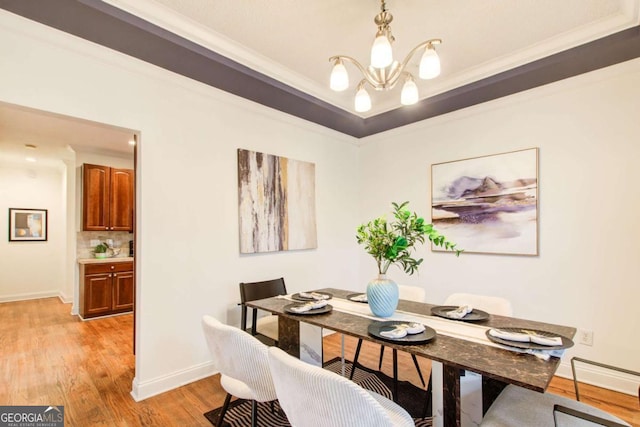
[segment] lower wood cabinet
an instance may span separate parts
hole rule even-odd
[[[83,318],[88,318],[132,311],[134,302],[134,283],[133,262],[118,262],[114,262],[95,264],[80,264],[80,313]]]

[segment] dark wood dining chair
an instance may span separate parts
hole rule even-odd
[[[241,329],[247,331],[247,325],[248,309],[246,302],[287,294],[285,283],[283,278],[269,280],[256,282],[241,282],[239,285],[241,301]],[[258,309],[253,308],[252,313],[251,334],[271,345],[277,344],[278,340],[278,316],[274,315],[269,315],[258,318]]]

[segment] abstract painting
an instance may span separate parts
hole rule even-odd
[[[9,208],[9,241],[47,241],[47,215],[48,211],[45,209],[27,209]]]
[[[538,255],[537,213],[538,197],[538,148],[532,148],[523,150],[432,165],[432,221],[435,227],[450,240],[466,252],[523,255]],[[437,250],[432,244],[432,250]]]
[[[238,186],[239,208],[240,253],[254,253],[317,248],[315,205],[315,164],[257,152],[238,149]]]

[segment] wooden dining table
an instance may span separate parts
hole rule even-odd
[[[326,314],[310,315],[299,315],[286,312],[285,307],[293,302],[289,299],[277,297],[247,302],[246,305],[279,315],[279,337],[278,346],[296,357],[300,357],[300,321],[347,335],[377,343],[436,361],[443,364],[443,423],[445,427],[461,427],[460,371],[465,369],[482,375],[482,405],[484,413],[506,385],[513,384],[542,393],[546,390],[560,363],[560,358],[552,357],[548,360],[543,360],[531,354],[518,353],[510,350],[438,333],[434,339],[428,342],[415,345],[397,344],[391,341],[378,339],[368,333],[369,325],[377,320],[333,309]],[[489,328],[522,328],[545,331],[572,339],[576,332],[576,328],[565,326],[491,314],[488,319],[478,323]],[[397,310],[407,313],[413,313],[424,316],[431,316],[431,309],[436,305],[412,301],[400,300]],[[316,292],[330,293],[334,298],[345,299],[355,291],[332,288],[315,289]]]

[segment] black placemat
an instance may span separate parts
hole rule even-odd
[[[299,315],[311,315],[327,313],[333,310],[333,305],[328,304],[321,308],[313,309],[303,312],[296,312],[291,310],[291,307],[294,307],[304,305],[299,303],[292,303],[294,304],[289,304],[284,307],[284,311],[290,314]]]
[[[492,328],[511,333],[534,333],[541,336],[550,337],[561,337],[563,344],[561,345],[553,346],[543,345],[531,342],[521,342],[508,340],[492,336],[489,332],[491,329],[486,330],[486,335],[490,341],[500,344],[512,347],[524,349],[547,350],[553,350],[564,349],[572,347],[574,343],[571,339],[555,333],[540,330],[524,328],[502,327],[498,328]]]
[[[395,325],[411,323],[404,321],[388,321],[378,322],[376,321],[371,323],[368,328],[368,333],[375,337],[383,340],[400,344],[407,344],[409,345],[425,343],[430,341],[436,337],[436,331],[433,329],[425,325],[425,331],[418,334],[408,334],[404,337],[396,339],[381,335],[381,332],[392,330]]]
[[[457,306],[436,306],[431,309],[431,313],[436,316],[444,318],[451,320],[455,320],[469,322],[474,322],[478,321],[487,320],[490,316],[490,314],[484,311],[476,309],[473,309],[471,313],[469,313],[462,318],[458,319],[459,318],[448,317],[447,312],[455,310],[459,307]]]
[[[300,293],[296,293],[291,296],[293,300],[309,302],[310,301],[322,301],[312,298],[308,298],[301,296],[300,297]],[[326,295],[330,298],[323,299],[327,301],[331,299],[332,299],[333,295],[329,293],[323,292],[316,292],[319,294]]]
[[[352,298],[357,297],[363,295],[367,295],[364,293],[352,293],[354,294],[349,294],[345,297],[350,301],[360,303],[368,303],[368,301],[355,300]]]

